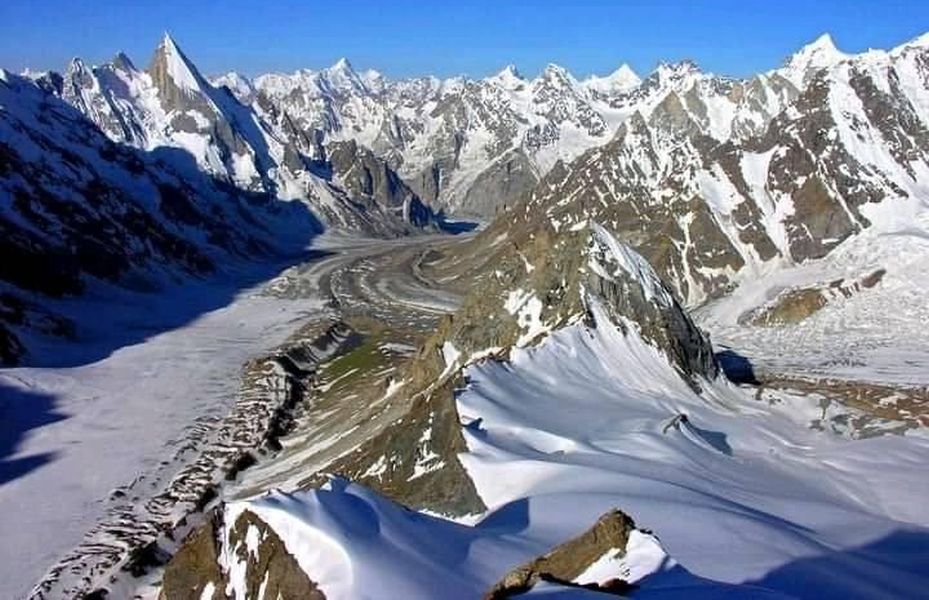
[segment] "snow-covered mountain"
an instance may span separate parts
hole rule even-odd
[[[586,148],[606,142],[624,113],[608,106],[609,99],[628,92],[639,80],[626,65],[608,78],[590,78],[580,83],[562,67],[551,64],[536,78],[528,81],[511,64],[494,76],[479,80],[458,77],[445,80],[430,78],[390,81],[373,71],[360,75],[343,59],[330,68],[317,71],[302,70],[292,74],[266,74],[253,80],[259,96],[285,110],[302,130],[317,132],[323,140],[355,140],[389,161],[425,200],[448,212],[486,218],[531,187],[558,160],[570,160]]]
[[[254,102],[256,93],[250,82],[232,73],[217,79],[216,87],[206,79],[167,33],[144,71],[138,69],[122,53],[109,63],[91,69],[79,59],[73,59],[62,80],[60,96],[81,111],[113,140],[147,150],[168,147],[180,148],[191,154],[200,169],[243,190],[271,194],[282,199],[303,200],[325,226],[341,227],[381,234],[399,234],[416,226],[403,219],[406,214],[425,215],[428,211],[412,192],[402,197],[357,196],[347,191],[328,163],[324,152],[311,132],[296,130],[287,115],[261,102]]]
[[[46,298],[79,295],[98,281],[134,289],[152,289],[161,281],[220,272],[233,263],[261,263],[304,250],[313,236],[330,227],[389,237],[433,227],[433,214],[385,161],[352,142],[335,147],[329,156],[314,140],[300,134],[284,114],[240,103],[227,87],[211,86],[167,34],[144,72],[122,53],[105,65],[92,68],[75,58],[64,73],[31,73],[21,77],[1,70],[0,89],[0,226],[4,258],[0,273],[0,360],[17,362],[27,351],[23,335],[73,335],[73,323],[44,307]]]
[[[14,362],[26,351],[21,335],[71,336],[75,333],[73,324],[45,306],[47,300],[83,294],[87,289],[105,289],[112,284],[138,291],[153,290],[170,283],[209,275],[233,266],[265,261],[302,251],[323,226],[303,203],[280,201],[270,194],[240,189],[202,172],[190,154],[171,147],[160,147],[147,152],[114,142],[80,112],[58,96],[63,81],[51,74],[34,81],[0,70],[0,245],[4,259],[0,263],[0,354],[4,362]],[[95,110],[115,117],[110,105],[97,105]],[[126,136],[141,135],[145,132],[126,129]]]
[[[634,151],[643,154],[643,172],[653,179],[649,195],[666,187],[659,172],[672,166],[675,171],[706,170],[727,142],[763,155],[770,137],[780,135],[803,107],[794,105],[823,85],[835,88],[845,68],[844,85],[850,85],[848,69],[861,74],[857,82],[879,79],[874,85],[890,95],[868,98],[872,115],[902,102],[910,106],[906,124],[924,123],[919,89],[926,89],[919,54],[924,42],[919,39],[887,52],[873,51],[860,55],[843,54],[826,34],[791,56],[781,68],[740,80],[704,73],[690,61],[660,65],[642,80],[626,64],[605,77],[593,76],[579,81],[562,67],[550,64],[535,78],[527,79],[511,64],[494,76],[478,79],[459,77],[443,80],[432,78],[391,81],[375,72],[357,73],[344,58],[328,69],[258,76],[253,82],[233,73],[216,79],[216,84],[228,82],[239,98],[274,107],[286,114],[297,130],[324,146],[329,140],[353,140],[385,159],[418,194],[438,210],[488,219],[520,198],[559,162],[570,163],[584,152],[631,135],[632,130],[657,139]],[[889,130],[911,125],[884,123],[880,145],[899,143]],[[740,228],[763,228],[759,216],[743,215]],[[720,191],[692,185],[690,190],[703,198]],[[884,178],[896,182],[900,170],[887,171],[881,165]],[[866,94],[859,86],[852,94]]]
[[[162,578],[162,597],[259,598],[268,592],[312,598],[403,597],[504,598],[520,593],[582,598],[595,591],[634,592],[642,597],[805,598],[811,590],[840,597],[903,597],[924,585],[925,528],[929,518],[920,500],[928,486],[917,474],[928,452],[924,439],[890,435],[853,443],[808,425],[823,413],[819,398],[780,393],[757,400],[754,390],[737,388],[721,375],[709,343],[646,260],[597,223],[551,233],[540,227],[535,245],[502,244],[481,284],[420,350],[390,388],[413,399],[409,410],[360,446],[325,465],[296,490],[276,491],[220,505],[174,556]]]
[[[652,260],[689,304],[722,293],[746,266],[754,272],[770,264],[823,256],[841,240],[871,223],[867,213],[882,199],[883,213],[896,213],[894,199],[919,197],[927,157],[926,43],[925,36],[889,51],[843,54],[826,34],[789,57],[782,67],[741,81],[703,72],[692,62],[661,64],[642,80],[625,64],[610,75],[579,80],[556,64],[529,80],[511,65],[487,79],[427,78],[392,81],[373,71],[358,73],[345,58],[325,70],[263,75],[251,80],[233,72],[207,82],[167,35],[147,72],[138,71],[124,55],[94,70],[75,60],[64,78],[61,95],[100,125],[112,139],[147,148],[171,145],[189,150],[202,168],[245,189],[271,191],[280,197],[304,199],[325,224],[388,230],[394,216],[428,215],[419,198],[438,211],[487,219],[533,194],[528,205],[500,222],[538,217],[567,222],[587,213],[607,223],[622,220],[621,234]],[[329,161],[329,146],[347,141],[405,191],[385,197],[350,194]]]
[[[689,66],[661,66],[634,91],[636,109],[619,126],[609,142],[551,170],[531,194],[486,233],[486,239],[546,222],[556,230],[592,219],[608,224],[644,255],[689,305],[722,295],[740,281],[785,266],[825,256],[845,240],[871,226],[887,232],[902,227],[927,210],[929,170],[929,44],[924,37],[889,51],[875,51],[853,56],[840,54],[825,36],[792,57],[783,68],[745,81],[730,81],[701,74]],[[645,97],[661,98],[650,104]]]
[[[20,329],[67,335],[71,325],[37,299],[79,293],[88,281],[139,286],[208,273],[230,258],[254,260],[304,247],[308,234],[328,225],[391,235],[431,224],[432,210],[497,218],[471,241],[410,250],[403,274],[432,291],[459,278],[471,284],[459,310],[439,319],[435,302],[408,302],[427,310],[430,320],[419,321],[402,312],[362,310],[372,329],[429,327],[430,331],[403,332],[404,362],[380,364],[395,340],[361,339],[343,372],[296,368],[293,386],[365,409],[317,432],[315,402],[304,402],[294,426],[308,428],[280,444],[290,454],[261,454],[262,489],[242,488],[232,503],[218,480],[194,517],[109,563],[120,570],[87,576],[83,588],[134,586],[134,565],[164,598],[359,597],[506,597],[511,591],[572,596],[605,589],[668,596],[806,597],[811,589],[840,597],[906,597],[924,588],[928,524],[924,390],[873,388],[873,381],[801,382],[805,387],[741,387],[729,381],[701,323],[737,328],[731,337],[774,325],[757,345],[777,347],[788,339],[778,325],[830,310],[840,316],[818,325],[823,336],[839,337],[845,329],[873,344],[849,314],[915,339],[920,348],[871,347],[902,371],[926,361],[925,333],[905,331],[925,321],[924,289],[929,277],[929,36],[887,51],[845,55],[824,35],[772,71],[741,81],[705,73],[691,62],[660,65],[642,80],[625,65],[608,76],[579,79],[555,64],[529,80],[511,65],[492,77],[392,81],[341,60],[328,69],[246,78],[233,72],[208,81],[167,35],[144,72],[123,55],[98,68],[74,61],[66,73],[22,76],[0,72],[0,249],[15,260],[0,263],[0,354],[21,355]],[[378,259],[346,265],[360,278],[329,277],[348,295],[396,289],[366,275],[397,266]],[[867,370],[839,355],[825,363],[845,363],[844,375]],[[802,349],[812,355],[833,349],[817,338]],[[830,401],[830,386],[842,388],[849,403]],[[841,312],[864,298],[866,311]],[[265,493],[270,481],[289,489]]]

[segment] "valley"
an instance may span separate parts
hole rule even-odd
[[[178,329],[154,334],[97,362],[74,368],[28,368],[3,370],[0,380],[4,393],[29,398],[48,398],[44,416],[21,415],[24,425],[45,418],[49,422],[4,460],[4,472],[17,479],[0,492],[4,531],[21,532],[5,549],[4,562],[17,565],[17,578],[5,578],[0,596],[20,596],[40,578],[43,570],[77,547],[80,561],[87,561],[103,546],[114,518],[124,522],[131,514],[139,531],[146,529],[143,505],[165,489],[185,466],[195,462],[229,415],[238,394],[246,364],[308,328],[313,329],[337,319],[389,324],[406,332],[406,344],[414,344],[434,326],[439,314],[454,307],[459,296],[416,278],[414,268],[421,256],[433,246],[446,247],[464,239],[428,236],[390,241],[342,236],[319,239],[315,247],[322,256],[288,268],[269,281],[238,293],[229,305],[203,315]],[[136,309],[123,317],[117,326],[158,329],[158,321]],[[40,464],[49,459],[51,466],[14,476],[16,465]],[[352,420],[362,418],[367,407],[362,405],[348,411]],[[116,552],[123,560],[133,547]]]
[[[824,33],[772,68],[737,78],[706,71],[690,60],[662,62],[641,77],[625,63],[609,74],[580,77],[551,62],[528,78],[511,64],[494,75],[391,78],[343,60],[318,70],[207,75],[167,32],[141,68],[125,52],[97,65],[74,57],[62,71],[0,71],[0,526],[0,596],[33,600],[79,599],[204,600],[569,597],[706,598],[910,598],[929,586],[929,479],[929,302],[929,33],[879,49],[845,53]]]

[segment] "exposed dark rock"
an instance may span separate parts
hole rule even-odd
[[[347,142],[334,142],[327,147],[327,158],[330,169],[354,200],[371,208],[385,211],[398,217],[401,222],[417,227],[426,226],[434,220],[431,211],[401,179],[385,160],[375,156],[373,152],[351,140]]]
[[[161,600],[202,600],[205,588],[212,583],[214,594],[207,600],[225,600],[226,576],[221,570],[219,558],[220,548],[219,538],[222,533],[222,525],[218,513],[214,512],[203,525],[195,529],[187,538],[167,566],[163,575],[160,596]]]
[[[584,586],[573,583],[577,578],[599,559],[610,552],[624,554],[630,534],[635,528],[635,524],[631,518],[619,510],[614,510],[602,515],[593,526],[581,535],[565,542],[543,555],[510,571],[484,596],[485,600],[501,600],[528,592],[540,582],[544,581],[571,587],[579,587],[624,596],[636,587],[620,579]]]

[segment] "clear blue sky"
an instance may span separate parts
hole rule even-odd
[[[778,66],[785,56],[825,31],[832,33],[839,48],[848,51],[891,47],[929,30],[929,0],[767,0],[668,0],[492,1],[434,0],[430,2],[335,0],[325,2],[284,0],[235,0],[200,2],[193,0],[0,0],[0,66],[11,70],[61,68],[74,55],[96,65],[123,49],[140,67],[146,65],[164,30],[169,30],[190,58],[208,75],[235,69],[250,75],[275,70],[324,67],[344,55],[358,68],[375,68],[393,77],[428,74],[486,76],[512,61],[526,75],[536,75],[549,61],[561,64],[577,75],[609,72],[625,61],[640,73],[648,73],[660,59],[692,58],[708,71],[739,76]]]

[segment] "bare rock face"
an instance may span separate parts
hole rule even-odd
[[[490,247],[475,245],[486,250],[488,255],[485,271],[479,277],[479,289],[465,300],[460,310],[441,326],[433,340],[433,353],[441,355],[443,343],[450,342],[462,356],[486,355],[489,349],[498,349],[490,354],[506,355],[508,348],[532,344],[548,332],[590,316],[586,300],[593,297],[606,308],[618,327],[626,327],[625,323],[634,324],[642,338],[663,352],[683,377],[695,382],[702,377],[713,379],[719,372],[708,339],[694,324],[667,285],[647,261],[605,228],[595,223],[582,223],[558,232],[546,224],[528,231],[492,229],[488,235],[504,240]]]
[[[696,325],[674,297],[671,291],[642,257],[629,248],[620,244],[603,228],[593,224],[589,251],[589,271],[585,288],[601,299],[608,310],[619,322],[626,319],[638,325],[638,332],[644,339],[664,351],[673,365],[693,383],[700,377],[712,379],[718,375],[719,367],[708,338]]]
[[[327,161],[332,173],[350,194],[353,200],[375,209],[386,211],[395,215],[400,221],[416,227],[423,227],[434,221],[431,211],[397,174],[384,159],[377,157],[372,151],[359,145],[354,140],[345,142],[334,142],[326,148]]]
[[[533,188],[538,182],[537,170],[524,151],[516,150],[503,156],[494,162],[476,178],[469,188],[457,209],[458,215],[486,218],[505,211],[522,196]]]
[[[780,295],[773,304],[765,307],[749,319],[752,324],[763,326],[772,326],[797,323],[804,320],[817,312],[827,304],[828,300],[821,290],[814,288],[792,290]]]
[[[770,302],[740,316],[739,322],[757,326],[771,327],[796,324],[810,317],[829,304],[840,299],[848,299],[879,284],[887,270],[881,268],[852,281],[842,278],[826,283],[800,288],[787,289]]]
[[[243,597],[252,598],[262,597],[260,591],[264,590],[264,597],[275,598],[299,598],[309,600],[325,600],[325,595],[300,567],[295,558],[290,554],[277,534],[253,513],[245,511],[237,519],[228,535],[227,546],[235,556],[237,561],[245,564]],[[258,539],[257,547],[248,542],[248,535]]]
[[[623,596],[635,587],[618,578],[610,581],[584,585],[574,583],[577,578],[599,559],[611,552],[622,551],[626,548],[630,533],[636,528],[631,518],[619,510],[613,510],[600,517],[592,527],[579,536],[561,544],[545,554],[507,573],[485,596],[485,600],[500,600],[520,595],[529,591],[541,581],[572,587],[579,587]]]
[[[169,563],[163,577],[159,600],[224,600],[228,598],[227,589],[234,588],[234,597],[324,600],[325,595],[300,567],[273,529],[251,512],[244,510],[226,531],[218,515],[223,511],[215,511],[213,517],[190,535]],[[222,552],[231,553],[229,559],[242,567],[233,578],[220,567],[226,562]]]
[[[480,512],[485,507],[457,456],[466,451],[455,401],[455,389],[464,383],[461,370],[469,363],[486,357],[506,360],[511,349],[539,343],[548,332],[585,320],[595,327],[618,327],[628,335],[637,335],[663,353],[682,378],[698,391],[703,381],[717,377],[719,369],[708,338],[697,327],[648,263],[599,225],[591,224],[558,233],[547,226],[484,249],[488,261],[478,275],[476,287],[456,313],[442,320],[435,334],[423,344],[401,377],[405,383],[402,392],[412,400],[411,410],[367,443],[323,469],[372,487],[407,506],[457,516]],[[595,301],[607,311],[610,322],[594,322],[589,304]],[[321,484],[322,479],[309,479],[305,485]]]
[[[165,569],[160,596],[160,600],[177,600],[196,599],[225,600],[225,577],[219,566],[220,547],[218,538],[222,525],[214,515],[203,525],[195,530],[182,545]],[[209,589],[213,590],[212,594],[206,593]]]
[[[424,380],[415,379],[412,384],[421,389],[415,395],[413,407],[406,415],[356,450],[326,468],[326,472],[335,473],[373,488],[394,500],[415,509],[426,509],[452,516],[461,516],[483,512],[487,508],[478,495],[474,485],[458,459],[458,454],[466,452],[467,448],[461,432],[461,422],[455,406],[454,390],[459,378],[453,378],[434,386],[427,385]],[[316,485],[325,482],[325,475],[304,481],[303,485]]]

